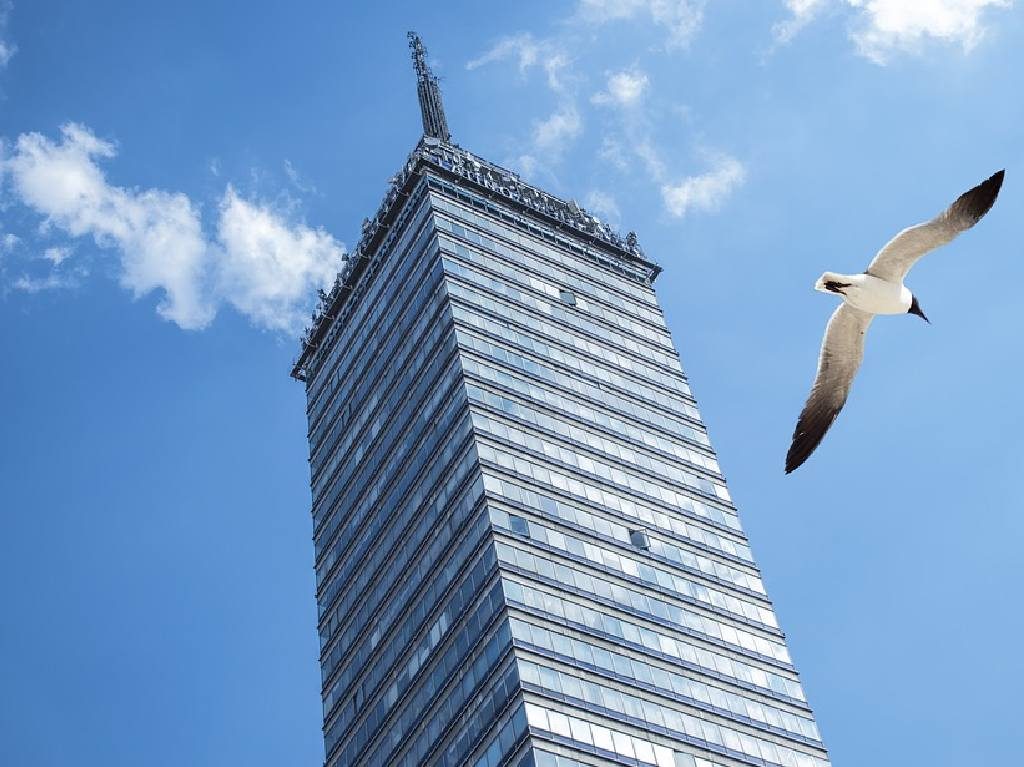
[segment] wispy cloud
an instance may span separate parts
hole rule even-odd
[[[4,233],[0,235],[0,253],[11,253],[20,242],[20,238],[12,233]]]
[[[343,245],[326,233],[289,220],[270,207],[245,200],[229,185],[220,201],[215,238],[204,234],[199,207],[187,195],[156,189],[125,188],[108,183],[100,164],[117,153],[114,145],[95,136],[87,127],[71,123],[62,127],[60,140],[54,141],[38,133],[21,134],[3,163],[16,200],[44,218],[44,224],[77,238],[90,236],[99,247],[116,252],[120,263],[120,283],[137,297],[156,291],[163,294],[156,311],[185,329],[201,329],[211,322],[221,304],[233,305],[260,327],[298,333],[316,287],[330,286],[346,254]],[[67,257],[54,251],[52,260],[57,267]],[[28,281],[20,289],[44,285]]]
[[[71,246],[54,246],[45,249],[42,257],[51,263],[54,267],[58,267],[71,256],[72,250]]]
[[[595,93],[591,98],[591,102],[598,105],[611,106],[622,108],[631,108],[636,106],[640,103],[649,87],[649,77],[645,72],[634,69],[610,73],[607,79],[606,89]]]
[[[586,24],[601,24],[647,18],[666,30],[668,35],[665,47],[674,48],[687,46],[701,26],[706,0],[579,0],[575,17]]]
[[[515,62],[521,77],[526,77],[534,68],[544,72],[546,87],[556,97],[557,105],[548,116],[533,121],[529,141],[522,143],[513,164],[527,177],[533,177],[542,172],[553,177],[552,168],[558,165],[566,151],[583,132],[584,120],[577,106],[576,92],[579,82],[572,72],[572,60],[562,42],[554,39],[538,39],[527,32],[503,37],[484,53],[466,64],[467,70],[474,70],[491,63],[511,60]]]
[[[13,6],[9,0],[0,0],[0,69],[7,65],[7,64],[17,51],[17,46],[7,38],[8,19]]]
[[[789,18],[774,25],[772,31],[777,44],[787,44],[805,27],[816,18],[831,0],[784,0],[785,5],[790,14]]]
[[[20,276],[11,284],[14,289],[25,293],[34,294],[46,291],[75,289],[81,286],[82,282],[88,275],[88,271],[83,266],[69,272],[55,271],[43,277],[34,277],[27,275]]]
[[[640,175],[659,194],[670,215],[681,216],[690,210],[714,210],[743,179],[743,166],[738,160],[722,155],[709,173],[679,180],[679,174],[669,170],[680,138],[674,133],[671,147],[658,142],[657,115],[682,110],[682,106],[662,103],[655,96],[650,75],[639,64],[605,71],[600,86],[593,86],[593,76],[579,70],[579,61],[587,61],[587,55],[574,56],[585,45],[593,45],[597,27],[601,27],[601,37],[621,37],[621,30],[614,25],[648,23],[669,34],[663,50],[688,45],[702,24],[706,0],[577,0],[570,18],[563,19],[555,36],[541,40],[526,32],[504,37],[466,65],[471,71],[500,60],[515,62],[521,77],[537,69],[546,72],[548,89],[556,96],[556,106],[545,116],[533,120],[528,134],[519,140],[513,163],[527,178],[547,177],[557,183],[556,169],[564,157],[574,148],[586,143],[580,139],[593,122],[601,132],[596,154],[604,168],[623,174]],[[618,202],[605,192],[591,191],[587,205],[614,221],[621,217]]]
[[[317,187],[312,183],[306,180],[294,167],[290,160],[285,159],[284,164],[284,171],[291,184],[301,193],[316,195],[319,193]]]
[[[553,154],[560,154],[565,148],[567,143],[578,137],[582,129],[582,119],[576,107],[571,104],[566,104],[547,118],[535,124],[533,135],[535,145],[541,150]]]
[[[520,75],[525,75],[532,67],[540,67],[545,72],[549,89],[560,93],[566,87],[565,76],[571,60],[568,54],[559,44],[551,40],[538,40],[528,33],[522,33],[502,38],[486,52],[465,64],[469,71],[491,63],[512,59],[516,60]]]
[[[778,44],[789,43],[796,35],[830,6],[837,8],[846,7],[854,14],[850,36],[860,54],[879,64],[884,64],[896,53],[917,53],[928,40],[958,45],[967,53],[981,41],[987,31],[986,16],[989,10],[1012,8],[1013,0],[783,0],[791,17],[773,26],[773,34]]]
[[[584,200],[584,204],[587,209],[601,218],[615,228],[619,227],[621,220],[621,212],[616,200],[611,194],[598,190],[592,190]]]
[[[736,159],[726,155],[716,157],[712,169],[703,174],[688,177],[675,184],[664,184],[661,190],[664,203],[670,214],[676,217],[682,217],[692,210],[715,211],[745,179],[746,173],[744,166]]]

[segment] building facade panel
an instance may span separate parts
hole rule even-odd
[[[440,180],[431,184],[433,208],[498,558],[502,572],[520,678],[539,763],[625,763],[725,765],[740,762],[822,767],[828,759],[669,335],[646,272],[609,269],[563,230],[530,220],[500,200]],[[549,756],[539,756],[543,744],[558,745]]]
[[[644,256],[632,235],[623,239],[573,203],[557,199],[449,142],[439,91],[417,37],[413,45],[426,135],[398,174],[331,292],[325,293],[292,375],[306,382],[326,765],[566,767],[617,765],[672,767],[828,767],[828,758],[652,287],[659,268]]]

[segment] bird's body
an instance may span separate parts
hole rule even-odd
[[[896,282],[882,279],[866,273],[854,275],[845,275],[829,272],[825,272],[815,285],[815,289],[822,292],[839,294],[845,302],[858,309],[873,314],[904,314],[908,312],[913,300],[911,292],[903,285],[902,281]]]
[[[787,475],[801,465],[818,446],[845,403],[863,356],[865,334],[875,315],[914,314],[928,321],[916,298],[904,284],[905,277],[917,260],[934,249],[949,242],[960,233],[972,227],[993,205],[1003,181],[1004,171],[1000,171],[962,195],[942,213],[932,220],[903,230],[881,249],[863,273],[851,275],[826,271],[815,284],[815,290],[840,295],[844,302],[833,314],[827,326],[819,357],[817,373],[811,392],[800,415],[786,459]]]

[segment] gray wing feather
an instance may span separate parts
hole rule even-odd
[[[806,461],[822,440],[846,402],[853,380],[862,361],[865,334],[874,316],[844,303],[837,308],[828,322],[820,352],[816,377],[809,396],[799,417],[786,458],[786,474],[790,473]]]
[[[985,215],[996,201],[1005,173],[1001,170],[982,183],[960,196],[951,206],[931,221],[904,229],[887,243],[877,254],[867,269],[868,274],[890,281],[901,282],[914,264],[927,253],[949,242],[962,232],[972,227]]]

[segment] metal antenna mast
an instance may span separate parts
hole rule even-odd
[[[417,88],[422,117],[424,135],[436,138],[446,142],[451,140],[443,105],[441,93],[437,77],[432,73],[426,61],[426,51],[418,34],[410,31],[407,35],[417,78]]]

